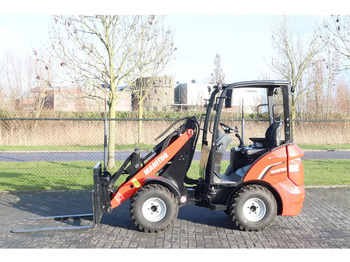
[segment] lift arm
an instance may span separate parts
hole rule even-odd
[[[120,185],[118,189],[114,194],[111,201],[111,205],[112,209],[120,205],[124,201],[130,197],[145,184],[144,180],[148,177],[153,176],[165,166],[176,154],[194,134],[194,132],[192,129],[188,129],[186,132],[181,135],[174,141],[164,150],[154,157],[142,168],[138,172],[134,177]]]

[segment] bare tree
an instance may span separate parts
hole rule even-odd
[[[295,90],[291,96],[291,118],[295,120],[298,103],[303,99],[307,89],[303,81],[304,74],[308,68],[309,68],[316,57],[322,50],[323,46],[320,40],[320,33],[315,29],[312,35],[307,42],[303,43],[300,37],[296,39],[293,33],[293,29],[290,24],[287,18],[285,16],[275,22],[272,32],[272,45],[274,52],[274,56],[270,65],[272,69],[282,77],[290,82]]]
[[[344,80],[338,80],[336,88],[336,103],[338,108],[337,112],[338,112],[340,118],[347,119],[350,115],[350,90],[349,86],[344,83]]]
[[[1,116],[4,116],[5,106],[5,102],[6,100],[5,95],[6,97],[5,90],[4,86],[1,80],[1,77],[0,79],[0,112]],[[1,62],[0,65],[0,77],[2,74],[3,68]]]
[[[326,118],[330,117],[336,108],[335,101],[335,90],[338,76],[337,71],[339,67],[336,57],[332,54],[328,48],[326,48],[311,65],[310,70],[308,70],[307,81],[308,82],[307,87],[306,96],[303,101],[299,101],[305,105],[301,109],[306,116],[312,116],[319,118]]]
[[[158,65],[167,60],[167,49],[160,50],[161,44],[173,33],[164,29],[161,17],[151,16],[112,16],[97,15],[95,16],[55,16],[53,26],[50,35],[53,52],[61,69],[65,69],[64,75],[69,77],[69,82],[84,89],[99,89],[108,97],[109,117],[114,119],[118,97],[127,89],[119,93],[118,86],[127,85],[141,75],[150,74],[152,68],[162,68]],[[109,125],[108,158],[108,168],[113,168],[115,164],[115,144],[116,124],[112,120]]]
[[[221,57],[219,53],[217,53],[215,57],[214,64],[214,69],[211,75],[211,78],[210,83],[215,84],[219,84],[217,83],[223,84],[225,80],[225,75],[221,66]]]
[[[32,79],[26,72],[29,67],[23,59],[19,59],[15,54],[10,51],[8,51],[0,62],[0,76],[1,98],[1,106],[2,116],[8,118],[25,117],[31,114],[30,112],[22,110],[18,106],[23,100],[27,92],[30,85]],[[19,128],[25,128],[27,125],[22,124],[17,121],[3,121],[1,124],[8,130],[15,130]],[[30,57],[28,57],[26,61],[29,61]]]
[[[138,143],[140,143],[140,139],[142,131],[143,121],[142,121],[144,109],[144,102],[152,95],[151,91],[155,88],[156,83],[155,85],[156,80],[162,81],[164,85],[172,85],[172,79],[165,76],[161,78],[156,76],[158,75],[156,74],[153,75],[149,77],[141,77],[137,79],[129,86],[131,87],[133,94],[133,99],[135,99],[137,104],[138,114]]]
[[[25,78],[23,62],[11,52],[7,52],[4,58],[1,62],[2,68],[0,76],[2,89],[3,103],[2,108],[3,106],[3,114],[7,117],[16,117],[20,116],[16,110],[16,98],[22,97],[25,93],[25,83],[24,78]]]
[[[325,44],[330,47],[334,54],[339,56],[342,62],[340,68],[339,66],[339,71],[346,70],[350,69],[350,15],[336,16],[332,15],[329,19],[324,21],[324,34],[322,38]]]
[[[51,60],[47,54],[46,57],[41,57],[43,53],[33,50],[35,56],[27,61],[27,70],[28,78],[31,79],[32,83],[28,82],[28,91],[34,100],[34,106],[33,110],[36,118],[40,116],[41,113],[45,106],[50,106],[46,103],[50,101],[48,101],[48,94],[50,90],[53,90],[52,82],[54,82],[54,74],[52,70]],[[44,60],[48,60],[45,64]]]
[[[164,18],[160,17],[154,24],[150,31],[147,33],[152,40],[140,45],[140,51],[134,54],[135,56],[136,66],[133,73],[130,77],[126,77],[133,94],[133,99],[137,100],[138,112],[138,138],[139,140],[142,131],[143,105],[146,98],[154,87],[154,80],[161,75],[161,74],[174,58],[174,52],[178,49],[174,46],[173,37],[174,39],[174,34],[172,30],[164,27]],[[139,57],[139,53],[143,53],[143,57]],[[157,37],[151,37],[153,36],[159,36]],[[153,48],[149,47],[153,46]]]

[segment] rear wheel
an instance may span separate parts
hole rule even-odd
[[[154,184],[149,184],[151,185],[146,185],[136,192],[130,202],[130,215],[133,222],[140,230],[147,232],[153,233],[160,232],[164,230],[170,226],[175,220],[178,214],[178,204],[173,194],[166,188],[160,185]]]
[[[232,220],[241,230],[250,231],[258,231],[268,227],[273,220],[277,213],[277,204],[275,198],[271,192],[264,187],[257,185],[249,185],[242,188],[236,192],[229,206],[229,210],[230,216]]]

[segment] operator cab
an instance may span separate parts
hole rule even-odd
[[[210,117],[207,116],[203,128],[202,152],[200,166],[200,176],[210,185],[222,185],[233,186],[242,181],[245,175],[257,160],[274,149],[290,142],[290,127],[288,99],[289,83],[285,81],[250,81],[221,86],[216,86],[208,102],[206,114],[210,114]],[[259,122],[246,120],[247,115],[254,119],[258,118]],[[230,144],[235,146],[229,148]],[[237,126],[241,126],[240,130]]]

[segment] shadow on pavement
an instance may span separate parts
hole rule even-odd
[[[7,197],[13,201],[0,201],[1,210],[5,211],[6,207],[10,208],[15,208],[23,211],[21,217],[16,217],[17,222],[24,225],[24,219],[28,217],[54,216],[92,213],[92,199],[91,192],[87,190],[77,190],[73,191],[62,191],[16,192],[8,193]],[[187,205],[179,208],[178,220],[185,221],[189,223],[206,225],[210,226],[221,227],[229,229],[236,229],[226,214],[222,211],[213,211],[193,205]],[[125,229],[139,231],[134,225],[129,215],[129,200],[127,200],[109,214],[104,213],[101,220],[101,225],[107,225],[112,227],[123,228]],[[75,226],[80,224],[79,220],[63,220],[58,222]],[[50,221],[51,222],[39,222],[40,224],[45,223],[45,227],[50,223],[58,223]],[[2,194],[2,197],[6,197],[6,194]],[[91,221],[92,224],[92,219],[86,219]]]

